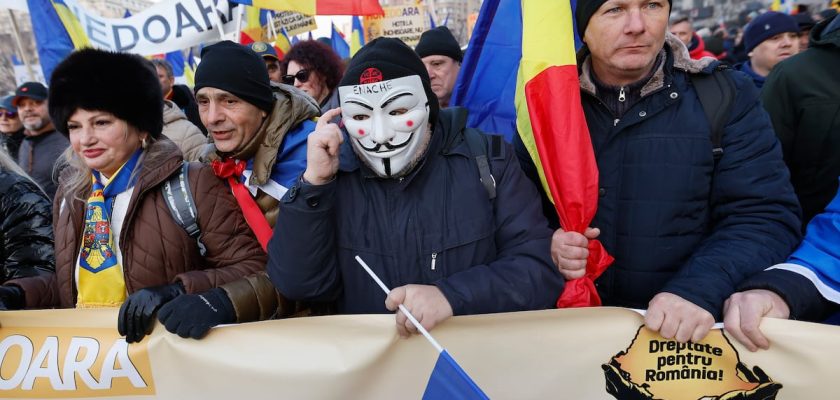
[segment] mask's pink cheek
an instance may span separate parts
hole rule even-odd
[[[365,135],[365,131],[363,129],[359,129],[358,131],[358,135],[360,136],[364,136]]]
[[[406,124],[408,127],[412,127],[414,124],[414,122],[410,120],[409,119],[406,123]]]

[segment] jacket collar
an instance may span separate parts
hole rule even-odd
[[[698,60],[691,59],[689,52],[684,43],[668,31],[665,36],[665,42],[663,48],[660,53],[664,56],[665,61],[659,64],[656,71],[642,88],[641,93],[642,97],[647,96],[659,90],[667,84],[668,77],[668,73],[671,68],[689,73],[711,73],[711,71],[719,62],[710,58],[705,58]],[[594,96],[596,95],[596,89],[591,72],[591,55],[587,54],[580,68],[580,86],[582,91]]]

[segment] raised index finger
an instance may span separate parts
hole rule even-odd
[[[330,123],[333,118],[341,114],[341,108],[337,107],[326,112],[319,118],[316,125],[316,130]]]

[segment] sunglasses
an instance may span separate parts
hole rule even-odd
[[[10,119],[17,117],[17,112],[7,111],[2,111],[1,113],[0,111],[0,116],[3,116]]]
[[[305,69],[301,69],[296,74],[292,75],[285,75],[281,78],[283,83],[289,85],[293,85],[296,78],[299,82],[303,83],[307,82],[310,77],[311,71]]]

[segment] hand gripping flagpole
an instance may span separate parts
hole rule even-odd
[[[399,308],[424,337],[435,347],[438,352],[442,352],[444,351],[442,347],[416,319],[403,304],[399,304]],[[390,290],[370,268],[357,254],[355,257],[356,260],[383,290],[386,294],[390,294]]]

